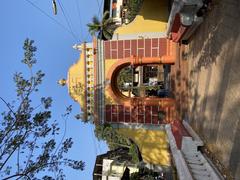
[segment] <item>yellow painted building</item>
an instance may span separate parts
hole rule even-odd
[[[74,101],[78,102],[80,106],[83,113],[83,114],[82,118],[87,119],[88,113],[90,118],[94,111],[94,69],[93,50],[92,43],[82,43],[84,44],[72,46],[74,48],[82,52],[77,62],[70,67],[68,73],[67,80],[63,79],[58,82],[61,86],[67,85],[69,94],[72,97]]]
[[[138,146],[141,152],[144,161],[151,164],[166,166],[171,166],[171,161],[169,151],[169,147],[165,131],[163,130],[151,130],[143,128],[136,129],[132,128],[119,128],[119,132],[125,136],[132,139]],[[90,114],[93,113],[89,110],[85,108],[90,107],[93,109],[92,105],[94,102],[88,104],[87,100],[88,94],[94,95],[94,87],[92,86],[94,82],[94,77],[91,82],[87,82],[87,75],[93,74],[93,68],[88,73],[87,70],[88,64],[84,55],[84,49],[80,49],[83,50],[78,61],[69,68],[68,77],[66,82],[68,86],[68,90],[71,97],[80,104],[81,111],[85,111]],[[107,76],[107,73],[111,67],[117,60],[107,60],[105,64],[105,76]],[[109,95],[107,89],[105,92],[105,103],[109,103],[114,104],[114,100]],[[62,82],[58,82],[63,85],[65,83],[62,79]],[[85,90],[89,85],[91,89]],[[84,45],[80,46],[83,47]]]
[[[169,12],[168,11],[168,0],[145,0],[139,13],[134,20],[130,23],[126,25],[122,25],[121,27],[117,28],[115,32],[114,31],[114,36],[118,39],[126,35],[132,35],[137,34],[140,38],[149,37],[149,34],[154,33],[162,33],[164,37],[166,31]],[[124,128],[120,128],[119,132],[125,136],[134,140],[136,144],[138,144],[144,160],[149,163],[167,166],[171,166],[171,160],[169,152],[169,147],[165,131],[157,130],[135,129]],[[105,65],[105,77],[107,77],[107,74],[112,67],[115,62],[116,64],[117,59],[107,59]],[[108,90],[106,88],[105,93],[105,102],[115,102]]]
[[[106,50],[103,42],[98,40],[94,42],[75,46],[76,49],[81,51],[80,57],[76,64],[72,65],[69,70],[66,82],[71,97],[80,104],[81,110],[84,114],[85,118],[89,119],[93,119],[95,123],[100,124],[105,122],[106,116],[113,116],[107,113],[107,106],[113,105],[117,105],[116,98],[115,100],[110,92],[109,94],[108,86],[110,79],[108,79],[108,74],[119,60],[116,58],[107,58],[103,56]],[[153,38],[165,37],[168,15],[168,8],[166,0],[146,0],[136,18],[130,24],[121,26],[115,31],[114,36],[117,39],[126,38],[137,38],[141,40],[143,38]],[[167,166],[171,167],[171,160],[169,152],[169,145],[164,128],[148,129],[149,126],[142,125],[138,128],[129,128],[125,127],[119,128],[119,132],[125,136],[132,139],[138,146],[141,152],[143,159],[147,163],[166,167]],[[59,84],[65,84],[63,80]],[[160,125],[156,126],[160,128]]]
[[[164,130],[155,130],[143,129],[141,128],[139,129],[119,128],[119,132],[126,137],[130,138],[138,145],[139,149],[141,152],[142,157],[145,162],[152,164],[166,166],[171,166],[171,160],[169,150],[169,146],[166,133]]]
[[[168,19],[169,14],[168,7],[168,3],[170,3],[166,0],[145,0],[138,14],[132,22],[126,25],[123,24],[122,26],[117,29],[114,33],[114,38],[119,39],[127,35],[127,37],[131,38],[131,36],[141,38],[149,38],[153,36],[154,34],[158,37],[162,36],[166,36],[166,34]]]

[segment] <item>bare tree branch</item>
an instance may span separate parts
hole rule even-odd
[[[27,174],[23,174],[19,173],[21,174],[16,174],[2,179],[4,180],[13,179],[11,178],[20,177],[18,179],[22,177],[26,177],[28,180],[32,180],[31,179]]]

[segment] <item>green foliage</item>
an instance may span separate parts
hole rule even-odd
[[[109,13],[107,10],[103,15],[101,22],[96,15],[92,19],[92,23],[89,23],[87,24],[89,33],[92,35],[96,35],[94,34],[98,33],[98,38],[101,39],[111,39],[114,31],[116,28],[117,27],[114,22],[112,18],[109,18]]]
[[[129,0],[129,3],[127,5],[128,13],[129,11],[127,18],[128,16],[129,22],[129,23],[133,21],[137,15],[140,10],[141,7],[143,3],[143,0]]]
[[[32,40],[26,39],[24,43],[24,44],[23,48],[25,52],[24,53],[24,60],[23,58],[22,63],[26,64],[30,68],[37,62],[35,58],[34,59],[35,54],[34,54],[37,50],[38,49],[34,46],[33,45],[34,41]]]
[[[73,142],[71,138],[62,138],[62,141],[58,143],[55,138],[60,134],[60,128],[58,122],[51,120],[51,111],[52,97],[43,97],[39,99],[39,106],[33,107],[32,97],[38,91],[38,87],[42,82],[44,75],[41,71],[33,72],[32,67],[37,61],[35,58],[35,53],[37,49],[33,44],[33,40],[26,39],[23,46],[24,52],[24,57],[22,61],[30,71],[30,77],[26,79],[22,73],[15,73],[13,78],[16,88],[16,98],[15,102],[11,104],[7,102],[1,97],[0,98],[2,102],[6,105],[7,110],[1,113],[0,130],[0,173],[1,179],[37,179],[43,171],[47,171],[46,175],[40,179],[53,179],[50,172],[55,175],[55,179],[64,179],[65,177],[62,167],[67,166],[77,170],[83,170],[85,162],[69,159],[65,157],[72,146]],[[70,115],[72,109],[70,105],[63,116],[65,118]]]
[[[102,125],[97,125],[95,129],[95,136],[99,139],[97,140],[102,140],[106,141],[108,145],[110,150],[112,150],[116,149],[120,147],[127,147],[129,150],[129,155],[131,155],[133,164],[134,163],[138,163],[139,161],[139,153],[140,153],[137,146],[132,140],[127,138],[119,133],[109,124],[106,124]]]
[[[132,158],[132,162],[137,163],[139,162],[138,148],[136,144],[132,143],[129,148],[129,154],[130,154]]]
[[[144,168],[140,168],[139,171],[140,172],[131,173],[130,178],[130,180],[160,180],[164,179],[158,174],[160,173],[154,172],[155,171],[149,169],[145,167]]]
[[[95,135],[98,139],[99,140],[103,140],[107,142],[109,146],[110,149],[112,150],[122,146],[125,147],[130,147],[130,143],[131,144],[129,140],[120,134],[109,124],[105,124],[103,125],[96,125],[95,131]]]
[[[159,111],[158,114],[158,119],[159,121],[163,121],[164,120],[166,116],[166,112],[164,111]]]
[[[123,90],[126,90],[124,86],[125,83],[132,83],[133,81],[133,72],[132,74],[133,68],[132,70],[131,66],[130,66],[123,68],[119,73],[117,80],[118,87]]]

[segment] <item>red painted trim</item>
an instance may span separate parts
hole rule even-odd
[[[180,121],[176,120],[172,122],[171,125],[172,132],[176,142],[178,149],[181,149],[182,141],[182,137],[185,136],[190,136],[190,135]]]
[[[172,40],[173,42],[177,42],[177,43],[181,41],[182,38],[187,31],[189,27],[188,27],[181,25],[179,28],[178,32],[172,35]]]
[[[95,38],[93,38],[93,52],[94,68],[94,103],[95,101],[94,105],[95,103],[94,108],[94,122],[95,124],[99,124],[99,120],[98,116],[97,112],[98,114],[97,106],[98,102],[97,104],[97,87],[96,89],[97,85],[97,62],[98,64],[97,57],[97,39]]]

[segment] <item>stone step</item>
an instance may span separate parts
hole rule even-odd
[[[210,176],[206,176],[197,174],[193,174],[194,179],[197,180],[212,180],[214,179]]]
[[[207,170],[205,166],[202,164],[193,164],[189,163],[190,168],[193,169],[204,170],[202,171]]]
[[[186,161],[193,162],[198,162],[202,163],[201,159],[197,156],[185,156],[184,154],[184,156],[186,160]]]
[[[211,176],[209,172],[205,169],[206,170],[202,170],[190,169],[190,171],[194,174],[205,176]]]
[[[198,147],[196,143],[193,141],[192,137],[190,137],[184,136],[182,139],[182,145],[181,150],[182,150],[184,154],[194,154],[198,151],[197,147]]]
[[[194,141],[192,137],[183,137],[182,145],[181,150],[190,172],[195,180],[212,180],[219,179],[213,171],[214,171],[210,166],[199,150],[197,148],[199,144]]]
[[[182,123],[189,133],[193,138],[194,141],[197,146],[203,146],[204,143],[203,142],[199,136],[198,135],[187,122],[187,121],[184,120]]]
[[[188,164],[192,164],[201,165],[203,164],[200,160],[196,159],[186,159],[185,157],[185,159]]]
[[[200,159],[199,155],[200,154],[196,152],[194,153],[184,153],[183,151],[184,156],[187,158],[196,158]]]

